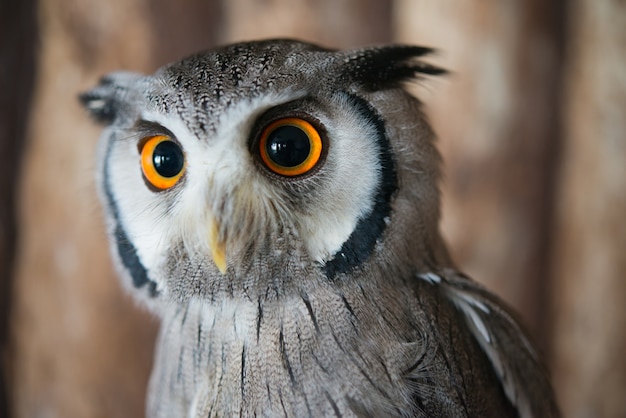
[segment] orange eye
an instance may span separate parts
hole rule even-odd
[[[263,131],[259,143],[259,150],[262,161],[270,170],[277,174],[289,177],[293,177],[305,174],[316,166],[322,154],[322,140],[318,131],[308,122],[300,118],[290,117],[277,120],[268,125]]]
[[[179,145],[166,136],[159,135],[147,138],[141,149],[141,166],[144,177],[151,185],[160,190],[164,190],[172,187],[176,184],[183,174],[185,170],[185,157],[183,152]]]

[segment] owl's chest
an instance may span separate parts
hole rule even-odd
[[[367,397],[372,409],[399,393],[400,377],[396,380],[381,353],[369,350],[359,345],[358,331],[349,313],[329,300],[325,309],[320,309],[318,304],[305,298],[275,307],[264,306],[259,303],[222,304],[219,308],[205,306],[198,302],[193,302],[186,307],[177,309],[164,318],[158,343],[148,402],[149,416],[159,417],[184,416],[192,417],[223,416],[326,416],[330,415],[353,416],[353,400]]]

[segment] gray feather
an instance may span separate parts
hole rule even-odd
[[[510,310],[497,298],[454,270],[439,231],[439,198],[440,158],[419,101],[402,89],[403,82],[444,72],[422,61],[430,48],[394,46],[335,51],[296,41],[276,40],[235,44],[202,53],[165,66],[150,76],[117,72],[104,78],[100,85],[80,97],[87,110],[105,126],[98,153],[98,179],[113,255],[125,286],[162,319],[148,398],[149,417],[279,416],[412,417],[558,417],[550,385],[536,353]],[[288,140],[271,137],[276,121],[290,124]],[[269,155],[298,142],[294,154]],[[277,161],[299,171],[295,175],[276,167]]]

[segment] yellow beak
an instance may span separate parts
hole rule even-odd
[[[227,267],[226,249],[224,243],[220,241],[219,236],[219,226],[216,220],[211,216],[209,228],[209,243],[212,255],[213,260],[219,271],[223,274],[225,274]]]

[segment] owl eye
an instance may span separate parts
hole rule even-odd
[[[157,189],[164,190],[172,187],[176,184],[183,174],[185,170],[185,157],[181,147],[167,136],[158,135],[150,137],[146,139],[141,150],[141,164],[143,175],[148,182]]]
[[[318,131],[308,122],[300,118],[290,117],[277,120],[268,125],[262,132],[259,143],[259,151],[262,161],[271,171],[282,176],[293,177],[305,174],[314,168],[322,156],[322,140]]]

